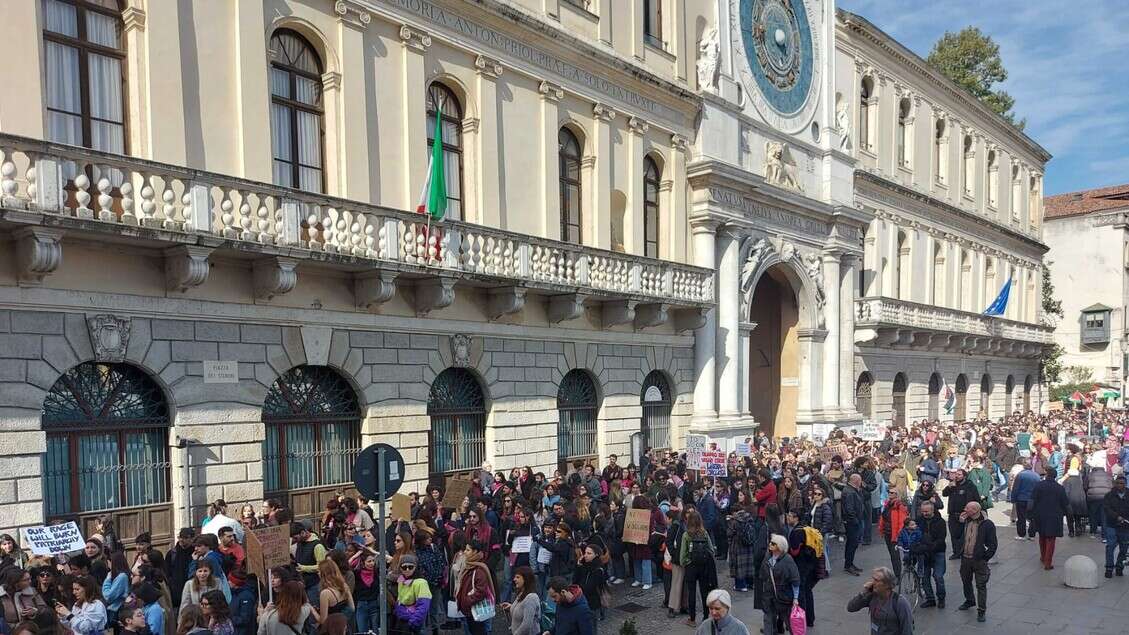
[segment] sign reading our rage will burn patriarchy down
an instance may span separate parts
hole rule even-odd
[[[84,549],[85,541],[75,522],[73,521],[57,525],[25,528],[23,532],[24,536],[24,545],[35,555],[55,555]]]

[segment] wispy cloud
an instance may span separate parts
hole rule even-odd
[[[1020,0],[923,2],[900,0],[837,0],[840,7],[861,14],[923,57],[942,34],[973,24],[994,38],[1010,76],[1002,87],[1016,99],[1015,112],[1027,121],[1026,132],[1055,156],[1047,170],[1045,192],[1056,193],[1129,181],[1129,35],[1129,13],[1123,0],[1097,0],[1068,4],[1060,2]]]

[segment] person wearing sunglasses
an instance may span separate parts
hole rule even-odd
[[[419,634],[426,622],[430,609],[432,597],[429,585],[426,579],[417,575],[418,570],[418,560],[414,554],[406,554],[400,558],[399,567],[399,574],[396,580],[396,603],[394,611],[397,632],[409,632],[413,634]]]

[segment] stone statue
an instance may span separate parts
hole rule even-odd
[[[743,303],[742,308],[743,316],[747,317],[755,289],[754,280],[756,273],[765,257],[772,249],[772,245],[767,238],[761,237],[753,243],[742,266],[740,285]]]
[[[776,141],[767,141],[765,147],[765,163],[764,167],[765,179],[770,184],[803,192],[803,188],[796,174],[795,165],[790,160],[790,155],[784,143]]]
[[[840,94],[836,107],[836,123],[840,136],[840,149],[848,152],[851,148],[851,122],[849,109],[845,101]]]
[[[703,33],[703,37],[698,44],[698,59],[696,64],[699,89],[715,88],[717,83],[719,66],[720,49],[719,34],[717,28],[711,28]]]
[[[822,262],[819,254],[809,254],[803,258],[803,265],[813,285],[813,296],[815,300],[819,324],[821,328],[825,322],[823,313],[826,302],[826,295],[824,287],[824,278],[822,270]]]

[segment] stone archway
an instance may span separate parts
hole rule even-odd
[[[756,283],[749,305],[749,320],[756,325],[749,335],[749,410],[764,431],[771,437],[794,436],[796,431],[795,424],[800,403],[802,363],[800,340],[801,309],[798,295],[785,264],[779,262],[767,268]]]

